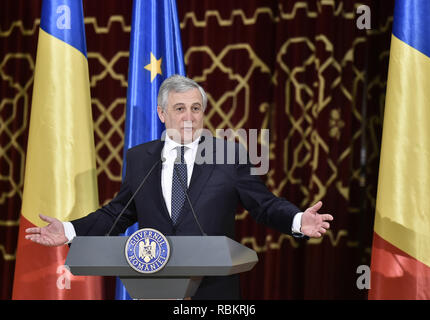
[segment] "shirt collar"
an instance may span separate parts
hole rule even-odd
[[[165,137],[165,141],[164,148],[168,151],[172,150],[178,147],[185,146],[190,149],[195,150],[197,150],[199,144],[200,138],[200,137],[191,142],[191,143],[183,145],[178,143],[170,138],[166,133]]]

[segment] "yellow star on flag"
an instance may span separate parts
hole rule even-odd
[[[144,67],[145,69],[150,71],[151,73],[151,83],[157,75],[158,74],[162,75],[161,67],[162,59],[161,57],[157,60],[155,56],[154,56],[151,51],[150,56],[150,63]]]

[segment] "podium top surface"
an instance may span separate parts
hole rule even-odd
[[[90,237],[77,237],[73,239],[65,264],[74,275],[89,275],[135,277],[166,277],[199,276],[214,276],[229,275],[248,271],[259,261],[255,251],[225,236],[167,236],[171,251],[170,258],[165,267],[158,272],[151,274],[142,274],[132,269],[126,260],[124,252],[128,237],[122,236],[107,237],[103,236]]]

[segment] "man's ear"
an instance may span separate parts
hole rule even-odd
[[[157,111],[159,118],[162,123],[165,123],[165,120],[163,108],[161,106],[157,106]]]

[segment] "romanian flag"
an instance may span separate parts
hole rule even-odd
[[[371,288],[369,292],[369,299],[430,299],[430,117],[430,0],[396,0],[391,45],[381,153],[371,265]]]
[[[98,208],[98,201],[93,130],[89,83],[89,78],[82,4],[81,0],[43,0],[36,62],[28,142],[22,207],[13,290],[13,299],[101,299],[103,290],[101,277],[76,277],[70,274],[64,265],[69,246],[53,247],[45,247],[25,239],[25,228],[46,225],[39,217],[39,213],[65,221],[76,219],[84,216]]]
[[[175,0],[134,0],[133,3],[128,80],[128,85],[126,110],[123,173],[123,177],[126,169],[126,155],[127,150],[139,144],[160,138],[165,125],[159,120],[157,112],[157,98],[160,85],[168,77],[174,74],[185,75],[185,71],[177,9]],[[116,299],[130,299],[130,297],[118,278],[116,289]],[[126,230],[125,235],[130,235],[137,230],[137,223]]]

